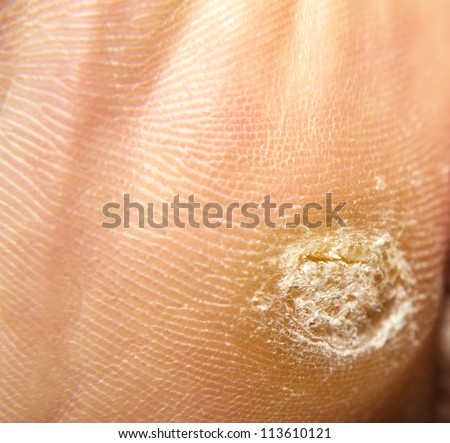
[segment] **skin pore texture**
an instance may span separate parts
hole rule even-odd
[[[2,228],[1,232],[0,365],[0,421],[321,421],[430,420],[446,410],[444,390],[448,391],[448,327],[440,334],[444,356],[438,383],[436,369],[439,315],[448,267],[446,260],[449,229],[450,43],[450,5],[447,0],[308,1],[49,1],[3,1],[0,6],[0,121]],[[291,202],[298,208],[312,201],[324,205],[329,191],[335,203],[347,202],[340,214],[348,227],[294,228],[193,228],[141,229],[133,222],[130,228],[102,229],[102,206],[129,193],[135,202],[162,202],[194,194],[201,203],[259,202],[269,193],[275,202]]]

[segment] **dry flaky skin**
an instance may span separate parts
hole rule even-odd
[[[448,230],[450,83],[450,7],[447,1],[307,1],[95,2],[79,1],[3,2],[0,7],[1,199],[3,204],[1,237],[0,419],[8,421],[166,421],[412,420],[429,418],[434,330],[442,283]],[[333,192],[334,201],[348,201],[342,215],[353,232],[367,233],[367,243],[387,234],[412,278],[396,282],[413,307],[401,328],[394,325],[382,345],[343,355],[349,337],[371,333],[358,321],[346,336],[338,324],[325,341],[340,352],[321,352],[316,340],[324,340],[324,329],[309,333],[315,343],[294,339],[280,325],[280,311],[255,309],[254,297],[264,282],[276,285],[277,275],[267,264],[279,259],[304,235],[302,230],[259,229],[101,229],[103,203],[120,200],[127,191],[135,201],[154,202],[194,194],[203,202],[260,201],[268,192],[276,202],[289,201],[296,205],[323,200],[325,192]],[[363,316],[387,310],[390,319],[391,300],[379,292]],[[297,310],[306,303],[294,283]],[[330,234],[324,229],[313,232],[318,239]],[[309,260],[299,255],[299,270]],[[320,266],[316,250],[311,266]]]
[[[285,334],[320,351],[326,351],[348,356],[382,347],[402,329],[407,328],[415,335],[415,305],[419,296],[414,288],[415,282],[409,265],[388,234],[375,235],[365,232],[355,232],[350,229],[343,229],[336,232],[316,235],[309,232],[300,237],[279,256],[271,257],[264,274],[269,277],[251,299],[256,309],[264,313],[264,323],[268,320],[277,327],[277,334]],[[414,346],[417,341],[414,337],[408,346]]]

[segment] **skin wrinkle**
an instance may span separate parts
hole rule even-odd
[[[34,2],[0,19],[12,25],[2,28],[0,75],[3,101],[0,126],[4,176],[1,188],[7,230],[1,233],[2,259],[0,420],[7,421],[186,421],[396,420],[429,418],[430,356],[448,236],[448,176],[439,172],[447,162],[450,101],[448,49],[448,6],[443,2],[364,2],[228,2],[111,2],[107,9],[95,2]],[[194,194],[202,201],[259,201],[270,192],[276,201],[320,202],[330,190],[335,201],[349,201],[344,215],[351,228],[388,231],[398,243],[417,278],[416,331],[404,330],[383,348],[356,358],[330,358],[307,346],[283,342],[283,338],[261,328],[261,318],[247,307],[260,279],[270,278],[260,264],[297,240],[302,231],[221,229],[101,230],[101,206],[128,191],[135,202],[170,201],[174,194]],[[419,342],[412,350],[403,351],[413,333]],[[376,176],[383,177],[386,187],[375,189]]]

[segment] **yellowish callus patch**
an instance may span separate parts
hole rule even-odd
[[[360,351],[375,346],[382,346],[388,338],[403,327],[404,319],[413,309],[411,294],[415,285],[411,270],[403,254],[389,234],[385,233],[369,236],[363,233],[346,230],[342,230],[327,234],[308,234],[289,246],[278,256],[270,259],[273,275],[269,282],[254,294],[252,304],[278,333],[296,340],[306,341],[317,346],[340,353]]]

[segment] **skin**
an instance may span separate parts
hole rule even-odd
[[[438,315],[448,266],[445,261],[449,238],[450,4],[445,0],[259,2],[172,2],[114,1],[107,3],[60,1],[1,2],[0,11],[0,105],[2,226],[0,340],[0,420],[5,421],[406,421],[436,419],[436,404],[445,420],[446,359],[441,366],[439,389],[435,381]],[[202,202],[260,201],[269,192],[276,202],[323,202],[325,193],[332,192],[334,202],[347,201],[343,217],[350,228],[368,234],[388,232],[403,252],[416,280],[410,295],[416,309],[408,324],[379,348],[344,358],[286,338],[250,305],[249,300],[271,276],[261,264],[297,240],[303,231],[278,228],[232,229],[139,229],[135,221],[129,229],[102,229],[102,206],[129,193],[135,202],[170,202],[175,194],[194,195]],[[448,343],[444,332],[440,341],[445,349]],[[326,229],[318,229],[314,235],[326,236]]]

